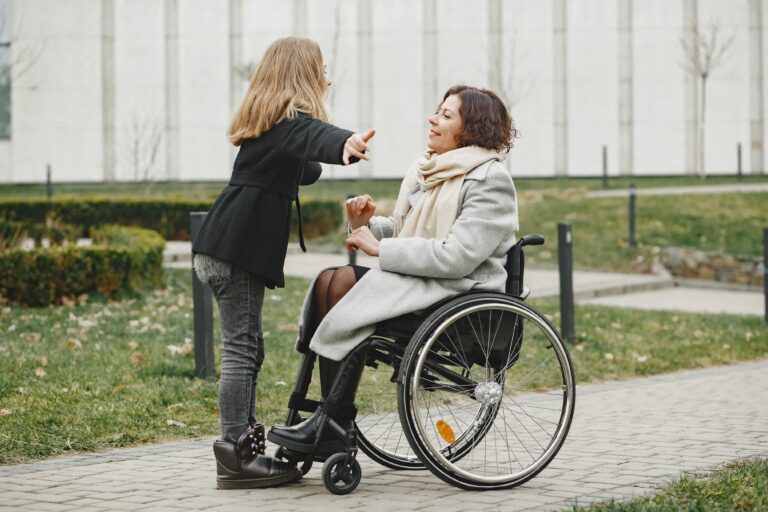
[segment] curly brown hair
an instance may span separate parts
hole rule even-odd
[[[458,95],[461,101],[459,111],[463,126],[457,137],[457,143],[459,147],[476,145],[484,148],[501,152],[508,152],[513,146],[513,139],[519,137],[519,132],[516,128],[509,111],[501,98],[490,90],[463,85],[456,85],[447,90],[442,101],[453,95]]]

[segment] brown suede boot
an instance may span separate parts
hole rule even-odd
[[[263,455],[264,447],[264,437],[262,424],[251,427],[241,436],[236,445],[225,441],[215,441],[213,448],[217,464],[217,488],[222,489],[246,489],[276,486],[286,483],[297,481],[302,477],[301,470],[287,463]]]

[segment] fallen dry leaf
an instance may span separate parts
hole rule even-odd
[[[173,355],[181,354],[182,352],[182,347],[175,345],[167,345],[167,348],[169,352]]]
[[[81,349],[82,345],[81,341],[76,338],[68,338],[66,342],[66,346],[71,349]]]
[[[140,353],[136,352],[131,355],[131,361],[134,363],[138,363],[145,362],[146,360],[145,356]]]
[[[35,373],[38,378],[42,378],[46,376],[46,372],[44,368],[42,367],[38,367],[37,369],[36,367]]]
[[[133,340],[132,340],[128,342],[128,346],[131,350],[135,350],[139,347],[139,343],[137,341]]]
[[[41,356],[39,361],[41,366],[47,366],[48,362],[48,360],[47,356]]]
[[[86,330],[97,325],[97,322],[92,320],[80,318],[79,320],[78,318],[78,325],[82,328],[86,329]]]
[[[185,423],[177,421],[172,419],[168,419],[166,422],[167,425],[172,426],[176,426],[181,427],[183,428],[188,426]]]
[[[4,408],[0,408],[0,416],[4,416],[12,414],[13,410],[12,409]]]
[[[88,299],[88,295],[87,293],[83,293],[78,296],[78,302],[81,306],[87,304]]]

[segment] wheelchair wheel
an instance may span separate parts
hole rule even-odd
[[[570,356],[555,328],[540,314],[516,298],[498,293],[479,293],[451,301],[431,314],[413,336],[403,358],[398,385],[398,406],[404,432],[412,448],[430,471],[443,480],[458,487],[477,490],[510,488],[522,484],[543,470],[555,456],[566,438],[573,415],[575,399],[575,382]]]
[[[395,351],[380,354],[382,359],[369,358],[369,364],[365,367],[356,399],[359,410],[355,423],[358,434],[358,446],[369,458],[386,467],[397,470],[414,470],[425,469],[424,465],[412,449],[404,434],[397,410],[397,397],[396,372],[399,368],[401,357]]]
[[[348,494],[355,490],[361,481],[362,471],[359,463],[355,458],[351,458],[348,465],[345,462],[347,457],[346,453],[336,453],[327,459],[322,470],[322,476],[325,487],[333,494],[342,495]]]

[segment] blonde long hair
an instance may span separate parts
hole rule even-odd
[[[322,54],[319,45],[310,39],[297,37],[287,37],[275,40],[266,51],[258,67],[252,77],[243,101],[232,119],[227,135],[234,146],[239,146],[244,139],[258,137],[277,123],[285,119],[294,119],[299,111],[322,121],[328,121],[329,114],[325,99],[328,83],[324,70]]]

